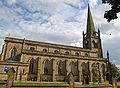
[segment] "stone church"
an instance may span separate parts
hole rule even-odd
[[[86,78],[84,77],[89,77],[89,80],[92,81],[97,81],[95,80],[97,76],[95,73],[95,69],[98,69],[96,70],[98,73],[98,80],[101,81],[106,81],[107,63],[107,58],[103,58],[102,46],[101,41],[100,34],[100,30],[96,31],[95,29],[93,20],[92,16],[89,5],[88,7],[87,24],[86,33],[83,32],[83,47],[77,47],[65,45],[55,44],[43,42],[28,40],[24,39],[20,39],[16,38],[8,37],[5,38],[4,43],[1,54],[0,65],[0,80],[5,80],[7,76],[5,70],[10,69],[8,68],[13,67],[15,71],[14,79],[17,80],[21,80],[40,81],[54,81],[65,82],[67,79],[67,77],[70,72],[73,74],[74,80],[76,82],[81,82]]]

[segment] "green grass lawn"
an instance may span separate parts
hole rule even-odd
[[[120,88],[120,82],[117,82],[117,88]]]
[[[33,81],[14,81],[14,85],[15,84],[21,85],[19,84],[24,85],[47,85],[45,86],[49,85],[47,86],[52,85],[58,86],[56,85],[63,86],[61,85],[67,86],[68,85],[67,82],[45,82],[41,81],[43,82]]]
[[[32,84],[30,83],[43,84],[67,84],[67,82],[49,82],[41,81],[43,82],[33,81],[14,81],[14,83],[26,83],[30,84],[28,83]],[[109,84],[109,82],[107,81],[105,82],[99,82],[101,83],[95,82],[96,83],[91,82],[89,83],[90,85],[95,84]],[[82,84],[82,82],[75,82],[75,84],[83,85]],[[120,87],[120,82],[118,84]]]
[[[35,81],[14,81],[14,83],[40,83],[38,84],[43,83],[48,84],[52,84],[57,83],[55,84],[59,83],[57,84],[68,83],[66,82],[51,82],[41,81],[43,82]]]
[[[33,83],[38,84],[45,84],[48,85],[46,84],[50,85],[49,84],[53,85],[57,84],[55,85],[64,85],[62,84],[66,85],[68,83],[66,82],[43,82],[31,81],[13,81],[16,83],[23,83],[27,84],[25,83],[30,84],[35,84]],[[117,88],[120,88],[120,81],[118,82],[117,83]],[[74,84],[78,85],[82,85],[82,83],[81,82],[77,82]],[[102,82],[99,84],[110,84],[107,82]],[[90,85],[94,84],[91,82],[90,81]],[[94,83],[96,84],[97,84],[99,83]]]

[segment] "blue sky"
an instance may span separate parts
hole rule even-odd
[[[20,38],[24,38],[28,39],[41,41],[46,42],[61,44],[76,46],[82,47],[82,32],[87,30],[86,29],[87,10],[87,6],[89,2],[91,8],[94,20],[94,22],[96,30],[99,28],[101,31],[101,36],[104,54],[105,58],[106,56],[106,51],[109,50],[110,54],[110,58],[113,63],[120,67],[120,58],[119,60],[120,54],[120,45],[119,47],[120,39],[120,17],[118,19],[114,20],[109,23],[104,18],[104,14],[105,10],[111,9],[109,5],[101,4],[101,0],[0,0],[0,34],[1,32],[0,39],[0,46],[2,47],[4,40],[5,37],[7,36]],[[119,13],[118,16],[120,16],[120,15]]]

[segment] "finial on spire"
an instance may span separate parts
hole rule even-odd
[[[100,33],[99,27],[98,29],[98,33]]]
[[[83,34],[84,36],[84,32],[83,30]]]
[[[107,58],[109,62],[109,53],[107,49]]]
[[[88,8],[90,8],[89,3],[88,4]]]
[[[23,44],[25,44],[25,37],[23,40]]]

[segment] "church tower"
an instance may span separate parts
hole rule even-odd
[[[87,21],[87,26],[86,33],[83,32],[83,48],[87,49],[96,50],[98,54],[98,57],[102,58],[103,56],[102,48],[101,43],[100,32],[99,28],[97,33],[95,30],[94,24],[93,20],[89,5],[88,4],[88,8]]]

